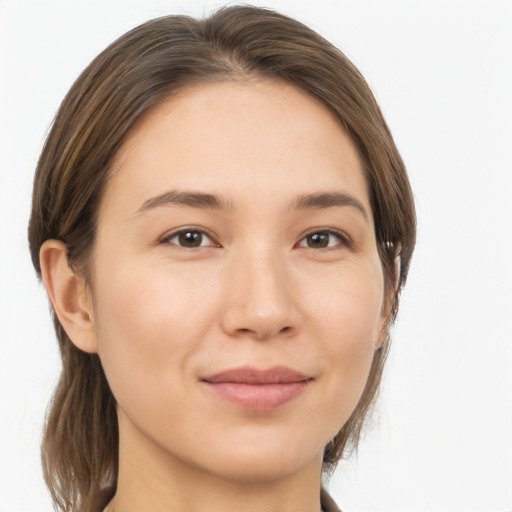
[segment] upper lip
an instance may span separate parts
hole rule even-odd
[[[259,369],[249,366],[245,366],[226,370],[201,379],[209,383],[234,383],[259,385],[266,384],[277,384],[301,382],[306,381],[312,378],[287,366],[276,366],[265,369]]]

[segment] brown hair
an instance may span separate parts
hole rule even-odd
[[[195,83],[265,77],[287,81],[321,101],[341,122],[357,147],[364,166],[375,224],[375,233],[383,269],[391,324],[397,312],[399,291],[405,282],[415,241],[415,216],[413,199],[404,165],[379,108],[366,82],[354,66],[341,52],[319,35],[299,22],[270,10],[244,6],[222,8],[203,21],[184,16],[167,16],[150,21],[128,32],[103,51],[83,72],[62,102],[40,157],[35,178],[29,232],[30,251],[35,269],[40,276],[39,250],[47,239],[59,239],[67,245],[69,262],[73,269],[87,278],[88,260],[94,243],[98,208],[109,174],[109,165],[136,121],[152,107],[188,85]],[[97,354],[84,353],[74,346],[53,312],[53,317],[62,357],[62,372],[48,412],[42,447],[44,476],[56,505],[65,511],[90,510],[93,499],[104,486],[115,486],[118,468],[118,437],[116,405]],[[367,383],[359,403],[348,421],[325,449],[324,469],[331,470],[349,447],[356,447],[366,415],[377,394],[389,345],[389,336],[382,348],[376,351]],[[401,258],[398,292],[395,284],[394,263],[398,250]]]

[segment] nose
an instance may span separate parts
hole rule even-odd
[[[246,336],[260,341],[267,340],[277,337],[288,337],[296,333],[299,327],[299,315],[296,305],[297,296],[290,270],[283,259],[271,251],[260,251],[249,254],[245,253],[234,257],[236,261],[231,263],[230,270],[226,285],[226,300],[221,322],[223,330],[231,336],[240,337]]]

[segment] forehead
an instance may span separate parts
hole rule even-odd
[[[271,197],[276,190],[284,201],[289,196],[324,189],[341,188],[354,195],[369,208],[366,181],[356,148],[341,124],[319,101],[292,85],[280,81],[261,80],[248,82],[229,82],[202,84],[188,87],[154,107],[134,126],[114,160],[111,177],[101,207],[123,196],[123,202],[132,201],[140,206],[147,198],[163,192],[167,189],[191,189],[242,198],[242,191],[249,200],[262,195]]]

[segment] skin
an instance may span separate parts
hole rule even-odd
[[[118,405],[120,436],[120,467],[118,491],[112,504],[117,512],[148,511],[318,511],[323,448],[351,415],[364,389],[375,349],[381,345],[385,328],[383,272],[377,251],[367,186],[356,149],[343,128],[323,106],[291,85],[266,80],[241,83],[227,82],[190,87],[152,110],[136,125],[116,157],[100,210],[88,286],[68,268],[63,244],[48,240],[40,251],[44,280],[58,317],[74,343],[85,352],[98,352]],[[261,369],[284,364],[312,378],[301,394],[286,404],[270,410],[248,410],[215,395],[200,381],[204,376],[247,364]],[[151,200],[175,190],[216,194],[230,203],[231,210],[220,210]],[[352,205],[297,209],[291,207],[297,195],[340,191],[357,201],[366,212]],[[186,247],[174,233],[185,228],[206,233],[198,247]],[[322,244],[307,235],[321,232]]]

